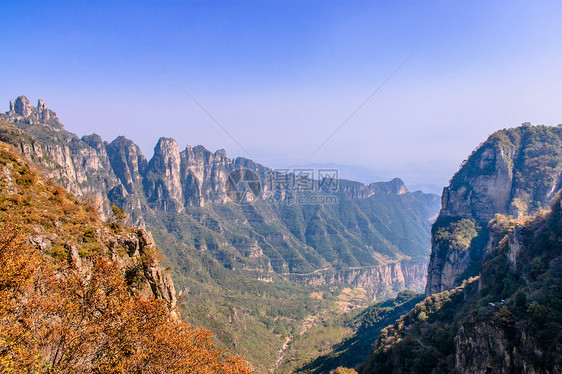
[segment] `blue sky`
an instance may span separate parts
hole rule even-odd
[[[45,2],[23,1],[3,2],[0,20],[2,25],[0,98],[7,108],[9,100],[23,94],[35,102],[40,97],[57,112],[68,130],[81,135],[96,132],[109,141],[122,134],[135,141],[149,159],[159,136],[174,137],[180,146],[202,144],[212,151],[223,147],[231,157],[248,156],[148,55],[154,56],[192,96],[258,161],[272,168],[308,164],[340,164],[343,176],[367,182],[399,176],[411,186],[427,184],[442,187],[473,148],[497,129],[516,126],[523,122],[554,125],[562,122],[562,4],[554,1],[470,1],[223,1]],[[399,66],[413,54],[406,64],[310,159],[311,154]]]

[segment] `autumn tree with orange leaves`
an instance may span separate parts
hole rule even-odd
[[[80,372],[103,373],[250,373],[248,366],[241,358],[228,356],[211,341],[211,332],[201,329],[194,329],[188,324],[172,317],[164,301],[131,296],[121,273],[117,266],[102,256],[93,255],[91,273],[86,277],[50,260],[24,241],[24,235],[11,218],[0,224],[0,366],[5,372],[58,372],[69,373]]]
[[[51,181],[44,179],[4,144],[0,144],[0,371],[11,373],[234,373],[251,373],[249,366],[242,358],[230,356],[212,341],[210,331],[193,327],[176,316],[166,301],[157,297],[137,294],[128,285],[121,255],[109,246],[120,234],[134,235],[134,230],[120,226],[117,234],[98,219],[92,207],[82,203]],[[152,266],[158,261],[154,258],[147,262]],[[96,233],[105,233],[103,239]],[[148,261],[141,258],[134,261]]]

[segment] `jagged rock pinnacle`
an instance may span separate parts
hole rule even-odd
[[[38,114],[39,119],[46,120],[50,119],[51,117],[50,113],[51,111],[47,108],[46,104],[43,100],[39,99],[37,104]]]
[[[32,107],[27,97],[23,96],[20,96],[16,99],[14,109],[15,113],[16,113],[23,117],[29,117],[32,113]]]
[[[15,100],[11,100],[9,104],[9,111],[0,117],[4,120],[10,122],[21,122],[30,124],[35,123],[46,125],[57,131],[63,129],[63,127],[58,118],[55,112],[49,109],[44,101],[40,99],[38,100],[37,107],[32,106],[27,97],[22,95]]]

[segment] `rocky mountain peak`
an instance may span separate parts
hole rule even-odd
[[[409,192],[406,187],[403,181],[399,178],[395,178],[393,179],[387,183],[391,192],[397,194],[404,194],[408,192]]]
[[[38,99],[38,101],[37,108],[42,111],[48,110],[47,109],[46,103],[42,100],[42,99]]]
[[[27,117],[31,115],[32,111],[32,106],[30,102],[27,98],[26,96],[20,96],[16,99],[14,107],[15,114],[16,113],[24,117]]]
[[[201,145],[195,145],[197,146],[191,148],[193,154],[199,156],[207,156],[211,154],[211,152]]]
[[[170,138],[161,137],[154,149],[154,157],[149,161],[147,178],[145,181],[145,189],[150,193],[149,202],[156,204],[160,210],[171,211],[183,211],[183,202],[181,178],[180,172],[181,168],[181,161],[179,149],[177,143],[174,139]]]
[[[168,152],[173,152],[177,151],[177,153],[179,153],[179,149],[177,143],[174,139],[171,138],[161,137],[157,143],[155,147],[155,153],[162,154],[164,154]]]
[[[488,237],[488,223],[497,213],[518,218],[536,214],[544,207],[549,205],[556,192],[562,187],[562,127],[532,126],[526,122],[521,127],[498,131],[493,134],[468,157],[443,191],[441,212],[432,230],[432,251],[428,272],[427,295],[444,291],[460,285],[464,279],[477,275]]]
[[[177,143],[174,139],[170,138],[161,137],[158,142],[154,149],[154,156],[151,162],[152,166],[157,169],[161,171],[166,171],[166,174],[170,173],[173,174],[179,173],[180,163],[180,154],[179,149]]]
[[[80,139],[83,141],[91,147],[97,150],[100,150],[106,147],[103,140],[100,135],[93,133],[95,134],[87,135],[84,136]]]
[[[225,149],[219,149],[214,153],[215,157],[226,158],[227,156],[227,154]]]
[[[19,122],[29,124],[35,124],[39,123],[47,126],[57,131],[64,129],[58,118],[56,113],[48,108],[45,102],[41,99],[39,99],[36,108],[32,105],[27,97],[22,95],[15,100],[11,100],[9,104],[9,111],[5,113],[6,114],[0,117],[8,122],[15,123]]]

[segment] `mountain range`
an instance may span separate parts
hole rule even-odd
[[[228,268],[243,269],[263,277],[294,274],[293,279],[316,283],[355,276],[350,274],[325,274],[324,269],[373,271],[373,266],[392,265],[393,271],[417,272],[405,282],[407,287],[419,288],[426,281],[421,278],[428,251],[428,233],[438,202],[436,196],[419,192],[409,193],[400,179],[367,185],[340,179],[338,191],[306,191],[282,190],[283,201],[270,203],[269,199],[276,193],[267,182],[276,171],[242,158],[230,160],[223,149],[213,153],[200,146],[187,146],[181,153],[174,139],[161,138],[156,145],[153,158],[147,161],[137,145],[122,136],[109,143],[94,134],[80,138],[65,130],[55,114],[40,100],[37,107],[32,107],[26,97],[19,97],[10,104],[10,109],[0,120],[14,125],[17,129],[2,127],[3,138],[19,147],[25,155],[48,171],[49,175],[75,195],[85,197],[96,206],[102,216],[110,214],[113,204],[125,210],[133,223],[165,230],[175,235],[191,250],[210,251]],[[228,174],[240,168],[250,170],[261,180],[261,194],[259,200],[250,205],[233,205],[228,196]],[[296,196],[335,197],[336,204],[289,204],[286,195]],[[303,277],[314,272],[323,276]]]
[[[111,218],[114,206],[124,210],[129,223],[144,226],[151,231],[180,293],[193,308],[182,308],[189,321],[213,330],[221,344],[242,354],[260,370],[265,370],[283,344],[285,331],[296,327],[302,314],[315,313],[333,303],[329,298],[345,285],[366,289],[366,301],[393,296],[405,289],[423,291],[430,245],[430,227],[437,214],[440,199],[435,195],[408,191],[400,179],[369,184],[336,179],[336,188],[322,187],[320,178],[312,179],[312,189],[280,188],[270,184],[271,177],[283,171],[271,169],[244,158],[229,159],[223,149],[212,153],[201,146],[180,148],[172,138],[162,138],[157,142],[152,159],[147,160],[137,145],[122,136],[108,143],[95,134],[79,137],[65,130],[55,113],[41,99],[35,107],[23,95],[10,103],[9,111],[0,116],[0,140],[13,145],[42,169],[43,173],[94,207],[103,219]],[[229,175],[244,169],[260,180],[260,194],[249,204],[240,204],[229,195]],[[309,293],[325,286],[324,300],[311,299]],[[271,348],[265,355],[258,342],[268,341]],[[297,170],[289,170],[285,177],[294,182]],[[284,305],[284,318],[278,317],[280,303]],[[272,326],[280,332],[272,335]],[[266,309],[256,315],[258,308]],[[321,170],[313,170],[316,177]]]
[[[1,280],[6,303],[0,303],[0,316],[10,327],[0,332],[11,341],[33,347],[34,358],[62,371],[113,363],[137,369],[144,356],[174,354],[166,344],[150,345],[150,339],[173,339],[166,329],[177,328],[186,336],[199,333],[181,322],[181,318],[214,331],[217,343],[245,356],[252,369],[239,359],[222,355],[205,333],[200,346],[179,338],[175,342],[210,358],[196,367],[188,354],[178,361],[151,360],[154,370],[175,370],[170,364],[215,372],[354,373],[352,367],[363,373],[562,373],[562,201],[562,127],[524,125],[495,132],[472,152],[444,189],[438,216],[438,196],[408,191],[400,179],[366,185],[337,178],[337,170],[270,169],[245,158],[229,159],[223,149],[213,153],[199,146],[180,149],[172,138],[160,138],[150,161],[133,142],[121,136],[110,143],[93,134],[80,138],[66,131],[56,115],[41,99],[35,107],[20,95],[0,118],[0,185],[0,212],[3,228],[0,241]],[[108,314],[131,313],[142,317],[116,328],[123,333],[112,334],[102,303],[122,303],[123,307]],[[160,336],[138,321],[153,321],[147,305],[159,312]],[[0,365],[20,365],[25,349],[14,348]],[[25,321],[50,315],[58,316],[51,323],[31,325]],[[124,356],[106,356],[108,344],[119,346]],[[111,287],[90,300],[87,287]],[[133,335],[138,341],[136,356],[126,343]],[[157,245],[165,257],[166,271],[159,265]],[[60,333],[77,322],[81,329]],[[63,338],[73,333],[73,346]],[[130,230],[124,222],[142,226]],[[26,340],[29,334],[47,338]],[[21,307],[34,302],[35,308]]]

